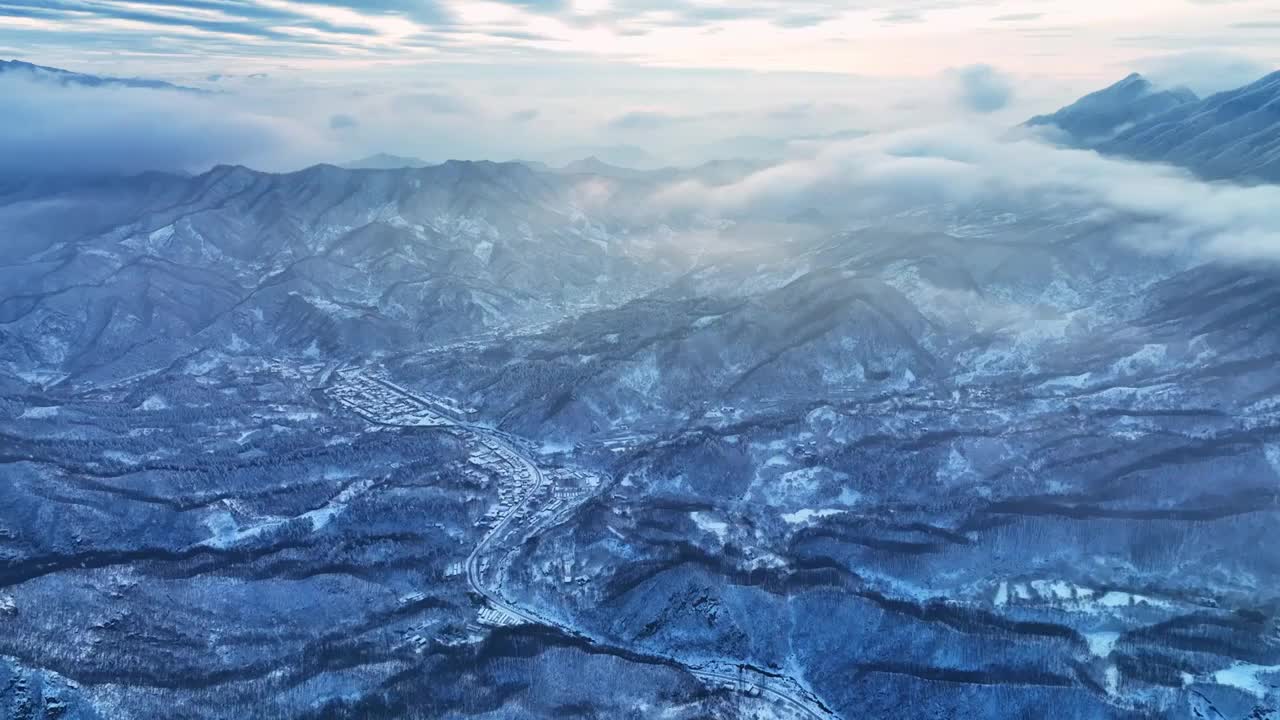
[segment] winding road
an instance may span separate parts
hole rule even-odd
[[[481,558],[490,547],[514,521],[521,511],[525,509],[533,498],[546,482],[545,477],[535,463],[493,435],[487,435],[490,441],[501,444],[531,472],[534,479],[533,487],[525,494],[523,498],[486,533],[467,558],[465,566],[468,583],[474,592],[483,597],[493,607],[531,624],[552,624],[546,620],[524,610],[502,598],[497,592],[486,587],[481,577],[480,564]],[[478,435],[483,432],[472,426],[458,425]]]
[[[484,556],[501,549],[495,545],[514,525],[548,481],[536,462],[505,437],[505,433],[482,426],[446,418],[428,401],[404,388],[384,380],[361,375],[362,382],[375,384],[405,401],[421,406],[423,410],[442,420],[435,426],[472,437],[489,446],[499,446],[508,457],[517,461],[532,480],[523,496],[487,531],[468,556],[465,563],[467,582],[474,593],[483,598],[490,607],[525,623],[550,627],[599,647],[609,647],[610,643],[516,605],[504,598],[497,589],[488,587],[484,581],[481,566]],[[663,657],[707,684],[725,686],[744,693],[770,699],[807,720],[839,720],[839,716],[791,677],[770,675],[749,666],[725,662],[715,669],[698,668],[676,658]],[[382,418],[368,408],[360,408],[347,399],[340,399],[342,404],[383,425],[406,427],[422,427],[421,423],[407,421],[400,415]]]

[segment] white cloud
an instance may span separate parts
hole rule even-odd
[[[1256,58],[1235,53],[1216,51],[1199,51],[1142,58],[1133,61],[1129,66],[1145,75],[1158,85],[1166,87],[1185,86],[1202,96],[1242,86],[1257,80],[1276,68]]]
[[[338,63],[355,70],[371,64],[441,56],[456,61],[503,63],[557,59],[587,58],[604,65],[641,64],[652,67],[719,68],[924,77],[948,68],[982,63],[1027,74],[1059,74],[1100,80],[1116,67],[1159,48],[1175,52],[1194,47],[1246,46],[1261,61],[1280,59],[1266,31],[1275,20],[1272,0],[1244,0],[1216,4],[1159,0],[1047,2],[1043,0],[968,1],[906,0],[893,4],[823,0],[745,0],[624,2],[620,0],[395,0],[371,5],[350,1],[254,0],[188,5],[181,0],[87,0],[70,7],[43,8],[39,18],[0,12],[0,42],[19,37],[21,46],[85,61],[100,52],[106,38],[117,62],[142,52],[173,53],[191,63],[253,63],[267,56],[309,64]]]
[[[659,207],[702,212],[782,216],[810,207],[841,214],[850,221],[867,221],[913,207],[980,204],[987,208],[1052,210],[1121,220],[1122,240],[1155,253],[1203,253],[1216,259],[1280,261],[1280,185],[1250,187],[1201,181],[1180,169],[1105,157],[1090,151],[1059,149],[1028,138],[1006,138],[1003,128],[949,125],[868,137],[826,145],[811,158],[791,161],[749,176],[732,186],[708,187],[692,181],[665,188],[655,198]]]
[[[968,110],[981,113],[991,113],[1005,108],[1011,102],[1014,92],[1011,80],[990,65],[980,64],[952,70],[948,74],[957,84],[956,92],[961,105]]]

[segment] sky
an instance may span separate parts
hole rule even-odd
[[[76,114],[95,124],[82,145],[141,126],[175,144],[213,139],[174,161],[190,168],[220,157],[275,169],[389,152],[436,161],[451,157],[563,161],[590,154],[637,167],[775,151],[787,143],[902,128],[928,121],[968,117],[977,122],[1003,126],[1054,108],[1138,70],[1165,84],[1186,84],[1202,94],[1245,83],[1280,66],[1280,3],[1273,0],[900,0],[896,2],[813,0],[0,0],[0,56],[99,75],[152,77],[210,91],[205,97],[157,100],[146,92],[0,90],[0,109],[29,121],[23,143],[77,136]]]

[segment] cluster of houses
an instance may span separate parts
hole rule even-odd
[[[337,370],[333,376],[336,382],[325,391],[330,398],[370,421],[387,425],[455,428],[458,434],[465,437],[471,450],[463,476],[479,487],[497,482],[497,501],[475,525],[489,531],[508,518],[516,528],[527,528],[570,510],[594,493],[602,480],[598,475],[578,469],[560,468],[541,476],[519,453],[518,447],[522,440],[494,430],[479,432],[466,423],[466,418],[476,411],[435,395],[408,390],[386,379],[355,370]],[[492,627],[515,625],[526,621],[501,608],[486,604],[477,619],[478,625]],[[409,639],[420,650],[426,646],[425,635],[411,633]],[[445,574],[453,577],[466,571],[462,563],[453,563]],[[564,582],[586,585],[588,577],[568,574]],[[481,556],[479,569],[482,575],[488,566],[490,558]],[[403,602],[415,602],[421,600],[420,593],[406,597]]]
[[[415,396],[388,382],[372,378],[358,372],[338,374],[342,381],[326,390],[329,397],[370,421],[394,425],[426,427],[445,427],[455,425],[457,421],[423,398]]]
[[[536,479],[528,466],[503,444],[486,437],[481,436],[477,439],[478,447],[469,458],[470,463],[496,476],[499,480],[498,493],[498,503],[494,506],[476,523],[477,527],[490,527],[512,512],[530,492],[536,483]],[[523,519],[528,512],[527,506],[517,513],[517,519]]]
[[[491,627],[498,627],[519,625],[525,622],[521,619],[516,617],[502,610],[490,606],[486,606],[480,610],[477,620],[480,625]]]

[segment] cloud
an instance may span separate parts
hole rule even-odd
[[[331,116],[329,122],[329,127],[334,130],[344,130],[354,128],[359,126],[358,120],[354,117],[348,114],[339,113]]]
[[[1268,21],[1245,21],[1233,23],[1229,26],[1234,29],[1249,30],[1262,30],[1267,31],[1280,29],[1280,20]]]
[[[1029,139],[1005,139],[1002,127],[977,128],[971,124],[942,126],[829,144],[811,158],[783,163],[748,176],[736,183],[713,187],[686,181],[663,188],[653,198],[654,206],[673,212],[692,212],[734,218],[787,217],[812,206],[852,223],[876,222],[879,218],[924,208],[973,208],[1040,217],[1057,224],[1091,218],[1114,226],[1119,241],[1145,252],[1244,262],[1263,260],[1280,263],[1280,185],[1248,187],[1223,183],[1207,183],[1175,168],[1105,157],[1091,151],[1060,149]]]
[[[923,23],[926,19],[919,13],[912,10],[894,10],[878,18],[878,22],[891,25]]]
[[[1013,86],[1007,78],[989,65],[975,65],[953,70],[948,73],[957,84],[957,95],[962,105],[969,110],[981,113],[991,113],[1002,109],[1008,105],[1013,96]]]
[[[648,131],[659,130],[690,122],[695,118],[659,112],[647,111],[632,111],[615,118],[608,123],[608,128],[613,130],[628,131]]]
[[[1011,13],[997,16],[992,18],[992,22],[1029,22],[1041,19],[1045,16],[1044,13],[1036,12],[1026,12],[1022,13]]]
[[[289,167],[304,157],[324,151],[312,133],[288,121],[244,112],[232,96],[211,94],[205,95],[141,88],[64,86],[35,82],[22,77],[0,77],[0,98],[4,98],[5,122],[0,128],[0,176],[22,176],[138,173],[146,170],[199,171],[219,163],[251,163],[259,167],[274,168]]]
[[[476,110],[463,98],[459,96],[428,92],[421,92],[400,95],[394,99],[393,104],[396,110],[403,112],[422,112],[443,115],[455,115],[468,116],[476,114]]]
[[[1158,85],[1165,87],[1187,87],[1202,96],[1247,85],[1275,69],[1251,57],[1227,52],[1215,51],[1198,51],[1141,58],[1131,63],[1131,67],[1139,71]]]
[[[823,23],[830,19],[830,15],[817,13],[796,13],[798,14],[783,15],[776,18],[772,21],[775,26],[792,29],[812,27]]]
[[[771,120],[789,122],[808,120],[814,117],[818,112],[818,106],[813,102],[803,102],[771,109],[766,112],[766,116]]]
[[[278,61],[285,73],[309,66],[344,67],[351,70],[416,61],[517,64],[525,60],[591,58],[614,66],[733,67],[750,70],[861,73],[878,66],[889,72],[916,75],[981,59],[1026,73],[1062,68],[1058,58],[1072,58],[1072,73],[1080,77],[1131,57],[1133,45],[1156,42],[1175,48],[1252,45],[1260,57],[1272,56],[1269,31],[1276,18],[1262,0],[1215,4],[1210,10],[1186,1],[1140,17],[1123,3],[966,0],[799,0],[217,0],[14,0],[0,4],[0,45],[42,51],[69,63],[146,63],[154,59],[183,58],[207,71],[241,73],[263,61]],[[1060,24],[1049,44],[1025,31],[1044,16]],[[879,62],[891,54],[891,68]]]

